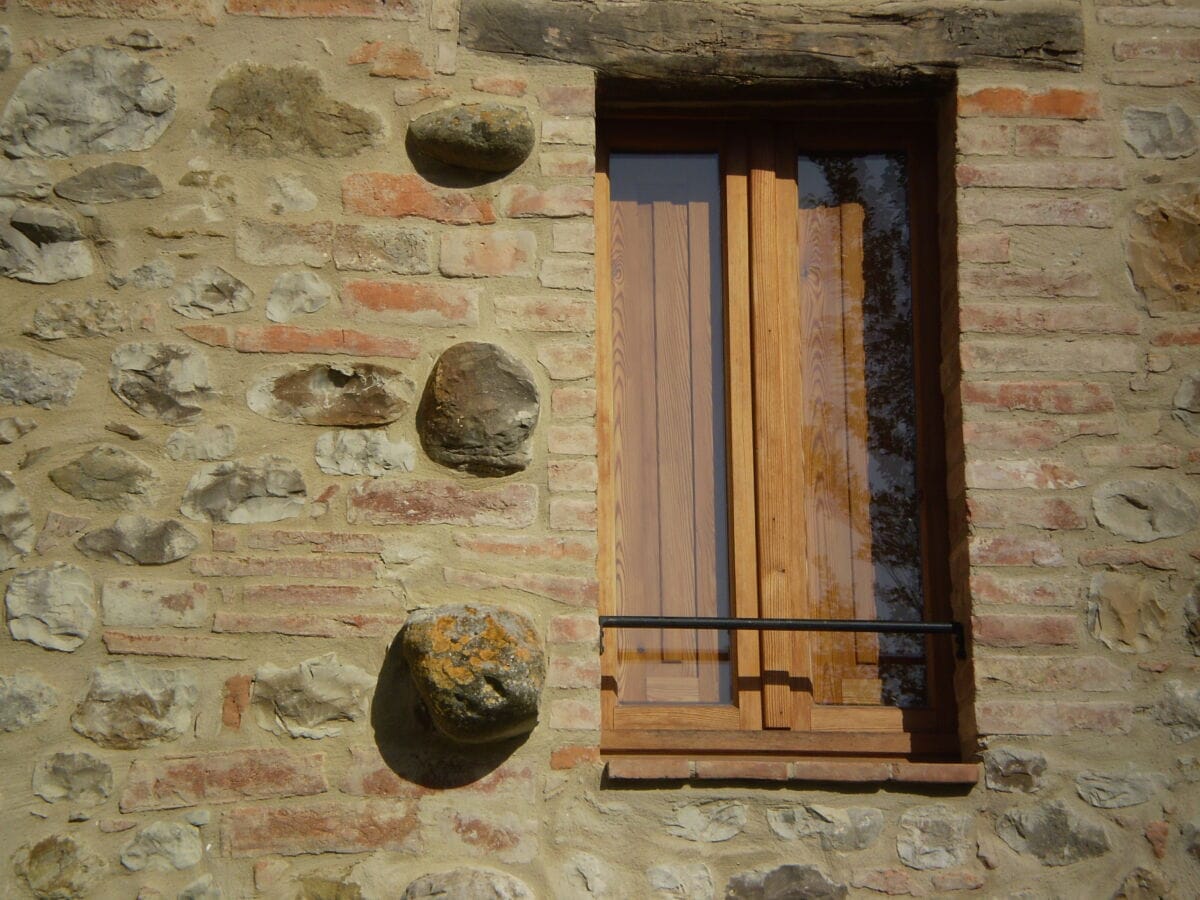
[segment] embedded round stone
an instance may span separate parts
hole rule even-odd
[[[530,461],[529,441],[539,417],[538,393],[531,374],[522,363],[502,348],[489,343],[465,342],[449,347],[436,362],[427,382],[417,413],[417,429],[423,448],[430,458],[443,465],[481,476],[503,476],[525,469]]]
[[[539,698],[545,675],[545,658],[533,623],[523,615],[491,606],[458,604],[413,612],[402,631],[401,648],[414,684],[439,731],[454,740],[467,743],[483,743],[503,740],[530,732],[536,724]]]
[[[463,168],[486,172],[507,172],[519,166],[529,155],[536,139],[533,123],[526,110],[493,103],[465,104],[430,112],[412,121],[409,127],[409,139],[416,150],[438,161]]]

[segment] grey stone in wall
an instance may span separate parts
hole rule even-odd
[[[13,52],[13,47],[11,31],[8,26],[0,26],[0,71],[4,71],[8,69],[11,64]]]
[[[207,358],[189,345],[158,342],[122,344],[112,352],[109,381],[111,389],[128,406],[142,415],[172,424],[188,424],[202,413],[201,402],[209,398],[213,392],[209,377]]]
[[[186,461],[215,461],[228,459],[236,453],[237,433],[235,426],[226,424],[214,426],[201,425],[187,431],[177,430],[168,437],[166,444],[167,455],[173,460]]]
[[[877,841],[883,829],[884,821],[880,809],[865,807],[849,807],[843,809],[818,805],[805,805],[767,810],[768,825],[777,836],[790,840],[811,837],[818,838],[823,850],[844,851],[867,849]]]
[[[33,550],[37,534],[27,501],[11,480],[4,474],[0,472],[0,571],[14,568],[24,556]]]
[[[340,663],[334,653],[304,661],[290,668],[280,668],[270,664],[260,667],[255,673],[252,698],[260,726],[272,733],[300,738],[318,739],[342,734],[341,722],[362,720],[367,714],[368,702],[375,680],[367,672],[353,665]]]
[[[400,900],[432,900],[436,898],[458,898],[466,900],[533,900],[535,895],[527,885],[512,875],[490,869],[478,868],[459,868],[452,870],[424,875],[411,882],[400,896]]]
[[[149,199],[161,196],[163,189],[159,178],[142,166],[123,163],[110,163],[87,169],[56,184],[53,191],[59,196],[75,202],[93,204],[103,204],[135,199]]]
[[[379,271],[408,275],[432,273],[434,265],[434,245],[429,232],[422,228],[371,223],[370,224],[338,226],[334,236],[333,257],[335,267],[340,271],[374,272]]]
[[[1173,159],[1191,156],[1197,149],[1197,130],[1191,117],[1176,103],[1161,107],[1129,107],[1125,109],[1122,120],[1123,134],[1125,141],[1139,157]]]
[[[1160,601],[1152,584],[1144,578],[1119,573],[1105,572],[1095,574],[1091,581],[1088,609],[1088,625],[1091,635],[1109,648],[1128,653],[1143,653],[1158,645],[1167,617],[1166,610]]]
[[[253,157],[275,157],[296,154],[309,154],[321,157],[343,157],[350,156],[381,141],[383,131],[382,121],[376,113],[349,105],[328,95],[316,70],[297,65],[278,67],[244,63],[227,72],[217,84],[209,99],[208,108],[213,111],[212,132],[217,142],[236,153]]]
[[[1127,261],[1133,281],[1152,316],[1174,311],[1192,311],[1200,309],[1200,256],[1196,249],[1200,244],[1200,180],[1165,188],[1160,197],[1136,205],[1127,242]]]
[[[199,863],[203,855],[203,849],[198,828],[179,822],[157,821],[142,829],[122,850],[120,859],[123,866],[130,871],[155,870],[178,870],[192,867]]]
[[[838,900],[848,895],[847,885],[835,882],[814,865],[787,864],[768,871],[757,871],[734,875],[727,884],[725,896],[726,900],[782,900],[789,898],[802,898],[806,900]]]
[[[1200,436],[1200,371],[1192,371],[1183,376],[1173,398],[1173,417],[1184,424],[1188,431],[1193,435]]]
[[[417,429],[424,451],[436,462],[480,476],[501,476],[524,470],[530,461],[529,441],[539,419],[539,397],[532,374],[518,359],[493,343],[465,342],[450,347],[441,354],[429,376],[417,412]]]
[[[58,408],[68,405],[74,398],[79,380],[85,368],[77,362],[41,353],[35,355],[26,351],[9,348],[0,348],[0,400],[15,405],[30,405],[45,409]]]
[[[533,621],[514,611],[483,605],[458,604],[415,611],[410,615],[400,636],[400,647],[415,688],[439,731],[453,740],[468,743],[494,742],[526,734],[536,725],[540,695],[545,676],[545,657]]]
[[[0,197],[15,197],[23,199],[43,199],[50,194],[52,183],[50,173],[42,164],[28,160],[17,160],[0,159]]]
[[[1166,780],[1160,775],[1137,772],[1131,772],[1122,775],[1090,771],[1076,775],[1075,784],[1078,795],[1091,806],[1104,809],[1113,809],[1134,806],[1144,803],[1167,786]]]
[[[56,752],[39,760],[34,770],[32,784],[33,792],[48,802],[68,801],[74,804],[93,806],[100,804],[111,795],[114,781],[112,767],[105,760],[85,751]]]
[[[291,423],[326,426],[363,427],[388,424],[399,418],[410,404],[414,389],[412,382],[398,370],[367,363],[322,363],[271,369],[263,373],[247,392],[247,403],[251,410],[269,419]]]
[[[12,732],[22,730],[45,721],[58,702],[57,693],[37,675],[21,672],[10,675],[0,674],[0,732]]]
[[[304,183],[300,178],[292,175],[273,175],[267,178],[266,189],[268,208],[276,215],[311,211],[317,206],[318,198]]]
[[[164,260],[156,259],[138,266],[126,274],[111,273],[107,280],[111,287],[118,288],[128,284],[140,289],[163,289],[171,287],[175,282],[175,275],[173,267]]]
[[[996,826],[997,834],[1016,852],[1035,857],[1044,865],[1054,867],[1063,866],[1104,855],[1111,847],[1108,833],[1101,824],[1090,822],[1071,810],[1061,801],[1046,801],[1030,807],[1010,810],[1002,816]]]
[[[1111,900],[1172,900],[1176,895],[1168,881],[1161,875],[1142,867],[1138,867],[1131,871],[1122,881],[1116,892],[1112,895]]]
[[[1177,486],[1168,482],[1142,480],[1109,482],[1100,485],[1093,496],[1093,508],[1097,521],[1113,534],[1135,542],[1144,543],[1181,535],[1195,528],[1200,519],[1200,509],[1192,499]]]
[[[958,813],[941,804],[911,808],[902,815],[897,834],[897,851],[903,863],[911,868],[925,870],[946,868],[963,864],[973,852],[973,821],[970,815]]]
[[[220,267],[207,265],[191,278],[177,286],[168,299],[168,305],[176,312],[191,319],[204,319],[244,311],[250,308],[253,292],[245,283]]]
[[[10,632],[15,640],[27,641],[47,649],[70,652],[82,645],[89,635],[96,618],[94,606],[94,585],[88,573],[81,568],[62,562],[56,562],[44,567],[21,570],[15,573],[9,583],[5,598],[6,613]]]
[[[28,70],[10,97],[0,117],[0,147],[10,157],[55,157],[145,149],[153,145],[172,121],[175,110],[175,89],[152,65],[116,49],[88,45]]]
[[[147,500],[158,480],[153,470],[136,456],[116,446],[101,444],[69,463],[51,470],[47,475],[56,487],[77,498],[126,507],[134,502]]]
[[[178,895],[177,900],[222,900],[223,894],[212,873],[207,873],[185,887]]]
[[[1200,656],[1200,585],[1195,585],[1185,601],[1183,610],[1184,614],[1185,632],[1188,642],[1192,649],[1194,655]]]
[[[59,211],[47,208],[12,207],[0,211],[0,272],[16,280],[40,284],[49,284],[84,278],[93,272],[93,260],[87,244],[74,221]]]
[[[197,678],[188,670],[154,668],[123,660],[98,666],[92,674],[86,695],[74,712],[71,723],[75,731],[105,747],[117,749],[134,749],[176,740],[192,729],[199,693]]]
[[[75,900],[87,897],[107,869],[107,864],[103,858],[71,836],[63,834],[49,836],[22,847],[16,855],[14,865],[16,873],[33,895],[41,900]]]
[[[266,309],[266,317],[273,322],[284,323],[299,315],[315,313],[329,303],[333,295],[332,288],[316,274],[309,272],[281,273],[276,279],[269,294]]]
[[[735,800],[713,800],[677,805],[665,821],[666,831],[670,835],[698,843],[718,843],[732,839],[744,831],[747,819],[745,804]]]
[[[1200,688],[1188,688],[1181,681],[1173,680],[1165,684],[1163,697],[1155,709],[1155,717],[1159,723],[1169,727],[1173,738],[1180,742],[1190,740],[1200,735]]]
[[[185,516],[194,520],[221,523],[273,522],[300,515],[303,511],[307,494],[303,477],[291,461],[283,457],[265,456],[251,464],[234,461],[219,462],[203,466],[188,483],[180,509]]]
[[[380,476],[393,471],[411,472],[415,463],[415,448],[406,441],[390,441],[386,433],[378,430],[353,430],[346,429],[327,432],[318,438],[315,449],[315,459],[321,471],[327,474]]]
[[[24,417],[17,416],[0,418],[0,445],[10,444],[36,429],[38,425],[37,421]]]
[[[653,892],[651,896],[657,900],[715,900],[715,889],[711,872],[704,863],[667,864],[653,866],[646,870],[647,883]]]
[[[94,297],[75,299],[54,299],[43,302],[36,307],[32,320],[25,333],[42,340],[51,341],[65,338],[110,336],[129,329],[129,315],[122,306],[111,299]]]
[[[86,533],[76,542],[77,548],[87,556],[99,559],[111,559],[126,565],[161,565],[176,561],[190,555],[199,545],[199,539],[176,519],[159,519],[138,515],[124,515],[119,517],[108,527]]]
[[[1016,747],[1002,748],[998,747],[989,749],[983,752],[985,783],[989,789],[1004,792],[1036,793],[1043,785],[1042,776],[1046,773],[1047,763],[1045,756],[1037,751]]]
[[[419,153],[441,162],[475,171],[501,173],[513,170],[528,157],[536,141],[533,123],[527,111],[521,108],[497,103],[459,104],[424,114],[410,123],[408,133],[409,145]]]

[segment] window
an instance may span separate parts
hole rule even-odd
[[[602,615],[936,621],[949,620],[944,447],[939,367],[935,141],[930,116],[903,114],[855,125],[807,115],[792,121],[623,119],[603,126],[597,176],[600,377]],[[952,685],[955,645],[946,635],[618,627],[605,629],[602,750],[608,755],[651,753],[950,759],[960,752]]]

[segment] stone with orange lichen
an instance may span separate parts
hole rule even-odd
[[[545,675],[545,658],[534,624],[521,614],[491,606],[459,604],[414,612],[402,632],[401,647],[416,689],[438,730],[455,741],[482,744],[527,734],[536,724],[539,698]]]

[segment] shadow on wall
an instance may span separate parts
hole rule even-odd
[[[439,789],[461,787],[480,780],[501,766],[529,738],[528,734],[490,744],[459,744],[447,739],[437,731],[414,687],[401,651],[400,633],[396,634],[390,645],[379,674],[371,705],[371,723],[376,745],[384,762],[399,777],[426,788]]]

